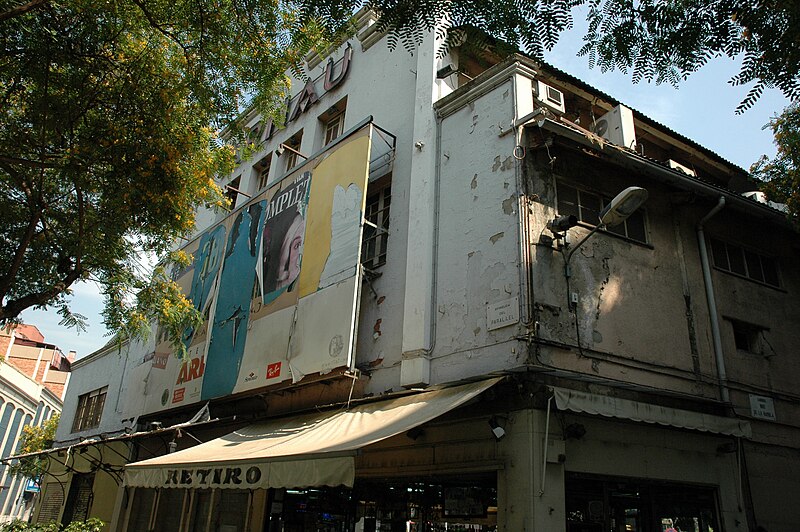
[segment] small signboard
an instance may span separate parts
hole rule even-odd
[[[768,397],[751,394],[749,394],[751,411],[751,416],[755,418],[763,419],[771,421],[776,421],[776,416],[774,406],[774,402],[772,398]]]
[[[40,488],[39,479],[27,479],[25,486],[24,491],[34,493],[40,493]]]
[[[487,329],[491,331],[511,325],[515,324],[519,322],[519,307],[518,298],[514,297],[503,301],[487,305]]]

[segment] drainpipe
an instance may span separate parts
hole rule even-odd
[[[721,400],[725,403],[730,403],[730,398],[721,339],[718,315],[712,281],[704,230],[704,224],[726,206],[725,198],[720,196],[718,203],[697,225],[697,235],[704,281],[712,335]]]

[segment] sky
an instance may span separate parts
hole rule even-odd
[[[724,58],[713,61],[691,76],[677,88],[670,85],[657,85],[644,82],[632,84],[630,75],[617,72],[601,72],[599,68],[589,69],[587,58],[575,56],[581,44],[582,29],[578,27],[563,36],[556,48],[544,57],[547,62],[615,98],[624,104],[715,152],[732,163],[746,169],[763,155],[774,156],[776,151],[771,132],[762,128],[773,116],[781,111],[788,103],[778,90],[766,91],[755,106],[741,115],[735,115],[735,108],[748,92],[750,86],[734,87],[726,82],[739,71],[739,62]],[[88,355],[103,346],[110,339],[99,314],[102,308],[102,298],[96,285],[82,283],[74,287],[74,293],[71,297],[73,312],[86,316],[88,323],[87,332],[79,332],[59,325],[60,317],[53,311],[27,311],[22,314],[23,321],[37,326],[44,335],[46,342],[56,344],[65,353],[71,350],[77,351],[78,358]],[[405,53],[400,49],[393,53]]]

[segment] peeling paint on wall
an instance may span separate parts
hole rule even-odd
[[[503,212],[507,215],[511,215],[515,214],[515,208],[517,204],[517,199],[515,195],[512,196],[502,202]]]
[[[502,238],[503,238],[504,234],[504,232],[499,232],[489,238],[491,239],[489,239],[493,245],[494,244]]]
[[[514,158],[510,155],[505,158],[506,159],[501,159],[501,155],[496,155],[492,167],[492,172],[496,172],[498,169],[502,171],[514,170]]]

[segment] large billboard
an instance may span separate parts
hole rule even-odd
[[[194,257],[192,266],[174,275],[181,287],[207,319],[199,329],[186,331],[184,338],[189,360],[176,358],[165,338],[157,338],[154,352],[144,357],[141,364],[131,372],[126,403],[146,414],[283,383],[295,383],[311,374],[322,374],[352,365],[360,278],[359,267],[363,215],[370,154],[370,127],[366,127],[338,143],[334,148],[310,160],[183,248]]]

